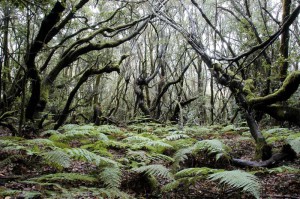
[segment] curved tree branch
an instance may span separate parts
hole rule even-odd
[[[294,94],[297,90],[300,83],[300,71],[295,71],[288,75],[288,76],[283,83],[283,85],[275,92],[266,96],[262,97],[251,97],[252,93],[248,93],[249,99],[248,98],[248,103],[252,106],[257,106],[262,107],[260,106],[270,105],[277,102],[281,101],[285,101],[290,98],[292,94]]]
[[[97,75],[105,73],[109,73],[114,72],[114,71],[119,73],[120,71],[119,67],[122,62],[127,56],[122,56],[120,60],[117,64],[113,65],[108,65],[103,68],[99,70],[91,69],[88,70],[83,74],[78,82],[71,92],[66,103],[64,108],[55,126],[54,125],[54,129],[58,129],[66,120],[70,111],[69,110],[72,102],[75,96],[75,95],[79,89],[88,79],[90,77],[94,75]]]

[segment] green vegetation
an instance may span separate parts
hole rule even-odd
[[[44,138],[28,139],[16,137],[3,137],[0,141],[1,153],[0,166],[8,172],[5,184],[0,190],[1,197],[9,196],[30,198],[34,197],[51,198],[66,197],[66,192],[75,197],[100,197],[116,198],[121,197],[134,198],[150,196],[155,197],[175,197],[176,195],[192,193],[196,197],[209,196],[210,191],[214,191],[216,195],[232,197],[243,196],[259,198],[265,185],[262,179],[272,175],[283,174],[300,175],[300,167],[294,165],[284,166],[268,169],[252,169],[248,172],[239,170],[231,164],[231,158],[237,152],[229,146],[235,141],[235,145],[239,144],[246,156],[248,149],[242,146],[250,141],[244,138],[251,135],[246,131],[241,135],[240,128],[233,126],[220,127],[217,133],[213,132],[216,127],[187,127],[180,131],[174,126],[163,127],[159,124],[145,124],[130,126],[126,128],[119,128],[115,126],[73,125],[69,124],[56,131],[43,131]],[[287,142],[299,155],[299,136],[288,136],[289,129],[275,128],[264,131],[276,146]],[[211,138],[198,141],[201,136]],[[282,135],[288,135],[284,139]],[[204,188],[197,190],[199,186]],[[230,135],[231,139],[226,138]]]
[[[0,2],[0,199],[25,198],[170,198],[231,198],[235,199],[254,198],[300,198],[300,159],[300,47],[300,1],[284,0],[242,0],[43,0],[6,0]]]

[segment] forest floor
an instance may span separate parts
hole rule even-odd
[[[230,160],[232,157],[250,160],[254,158],[255,145],[247,127],[225,126],[193,126],[178,130],[178,126],[165,125],[152,123],[145,123],[120,128],[115,126],[107,125],[98,126],[69,124],[64,126],[58,131],[50,130],[42,132],[34,138],[28,139],[10,136],[5,130],[0,130],[0,198],[8,199],[13,198],[296,198],[300,198],[300,166],[299,153],[296,160],[282,162],[271,168],[240,168],[232,165]],[[300,131],[277,127],[263,130],[268,143],[272,145],[274,151],[279,150],[285,144],[292,140],[300,137]],[[219,174],[233,170],[233,173],[226,173],[227,177]],[[255,178],[247,178],[247,173]]]

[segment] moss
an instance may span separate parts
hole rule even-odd
[[[300,71],[295,71],[289,75],[285,80],[283,83],[283,85],[275,92],[266,96],[262,97],[252,97],[249,99],[249,103],[252,105],[257,105],[255,104],[263,105],[267,105],[272,104],[279,101],[284,101],[290,98],[293,93],[297,90],[300,83]]]
[[[266,143],[265,139],[263,138],[258,138],[257,143],[256,141],[255,155],[255,159],[258,160],[265,160],[269,159],[272,155],[272,147]]]
[[[253,92],[254,88],[255,90],[254,83],[253,79],[248,79],[244,81],[244,83],[243,92],[246,93],[246,97],[247,101],[249,101],[254,98],[255,98],[255,94]]]
[[[41,94],[40,101],[46,104],[45,105],[47,104],[49,98],[49,94],[50,86],[48,85],[42,85],[41,87],[41,91],[40,92]]]

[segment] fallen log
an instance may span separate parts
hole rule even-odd
[[[254,161],[232,158],[231,162],[237,166],[248,167],[271,167],[275,165],[284,160],[294,160],[297,156],[296,152],[293,150],[289,144],[287,144],[283,146],[281,152],[273,155],[268,159],[263,161]]]

